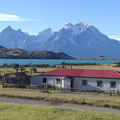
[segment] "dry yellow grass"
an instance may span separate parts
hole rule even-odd
[[[7,88],[1,88],[0,91],[0,96],[5,96],[18,97],[25,98],[38,99],[42,99],[51,101],[62,102],[67,102],[79,104],[84,104],[94,106],[99,106],[115,108],[120,108],[120,96],[114,95],[116,96],[110,96],[110,94],[99,93],[93,92],[95,93],[90,92],[68,93],[46,93],[41,91],[37,89],[36,90],[32,89],[23,89]]]
[[[16,70],[12,68],[7,68],[3,67],[5,68],[0,68],[0,74],[7,73],[12,73],[16,72]],[[38,75],[42,72],[46,72],[57,68],[37,68],[38,72],[39,73],[33,73],[33,75]],[[28,70],[32,68],[30,66],[29,68],[24,68],[27,70],[25,71],[30,71]],[[20,73],[20,70],[19,71]]]
[[[114,68],[115,64],[105,64],[101,65],[92,65],[78,66],[72,66],[72,68],[77,69],[108,69],[120,71],[120,67],[115,67]],[[38,73],[34,73],[33,75],[37,75],[41,73],[42,72],[47,72],[58,68],[53,68],[47,67],[49,68],[37,68]],[[7,73],[11,73],[16,72],[16,70],[12,68],[0,68],[0,74]],[[26,71],[30,71],[28,70],[31,68],[33,67],[28,67],[24,69],[26,69]],[[66,65],[66,68],[70,68],[70,67]]]
[[[0,74],[7,73],[15,72],[16,71],[12,68],[0,68]]]
[[[115,64],[105,64],[101,65],[96,65],[82,66],[74,66],[71,68],[84,69],[108,69],[120,71],[120,67],[115,67],[114,68]]]

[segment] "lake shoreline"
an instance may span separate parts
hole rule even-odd
[[[70,63],[68,64],[73,63],[89,63],[104,64],[111,64],[120,62],[120,60],[86,60],[74,59],[70,60],[72,59],[0,59],[0,66],[4,64],[8,64],[8,65],[12,64],[16,64],[14,63],[22,65],[29,64],[33,64],[31,65],[38,64],[43,64],[54,65],[58,65],[64,62],[65,63]]]

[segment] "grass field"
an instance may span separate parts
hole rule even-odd
[[[5,96],[20,97],[25,98],[38,99],[42,99],[51,101],[62,102],[68,102],[78,104],[88,105],[95,106],[109,107],[114,108],[119,108],[120,110],[120,96],[116,95],[112,95],[112,96],[109,94],[99,93],[93,92],[95,93],[90,92],[68,93],[61,93],[58,91],[50,91],[50,93],[46,93],[41,91],[38,89],[22,89],[8,88],[4,88],[0,87],[0,96]],[[73,68],[77,68],[92,69],[112,69],[120,71],[120,68],[118,67],[114,67],[113,68],[114,64],[110,64],[108,65],[104,65],[86,66],[73,66]],[[0,72],[2,73],[7,72],[15,72],[15,70],[11,68],[0,68]],[[44,72],[52,70],[57,68],[38,68],[38,73],[36,74],[40,74],[40,72]],[[29,68],[25,69],[28,70]],[[35,73],[34,75],[36,75]]]
[[[69,109],[53,107],[32,105],[21,105],[9,103],[0,103],[0,120],[120,120],[120,114],[116,114],[108,113],[98,112],[83,110]]]
[[[114,68],[115,64],[103,64],[99,65],[91,65],[77,66],[72,66],[72,68],[79,69],[110,69],[120,71],[120,67],[115,67]],[[58,67],[54,68],[50,67],[46,68],[37,68],[38,73],[33,73],[33,75],[38,75],[42,72],[47,72],[51,70],[57,69]],[[12,68],[7,68],[3,67],[5,68],[0,68],[0,74],[7,73],[11,73],[16,72],[16,70]],[[29,67],[24,68],[27,70],[25,71],[30,71],[28,70],[32,68]],[[70,67],[66,65],[66,68],[70,68]],[[62,66],[58,66],[60,67]]]
[[[66,102],[71,103],[85,105],[96,106],[105,107],[116,108],[120,109],[120,96],[116,95],[112,95],[112,96],[109,94],[100,93],[94,92],[84,92],[70,93],[66,93],[54,92],[46,93],[41,91],[37,89],[23,89],[7,88],[0,88],[0,96],[7,96],[14,97],[27,98],[36,99],[40,99],[48,101],[62,102],[62,103]]]
[[[7,68],[3,67],[5,68],[0,68],[0,74],[7,73],[12,73],[16,72],[16,70],[12,68]],[[35,75],[36,74],[37,75],[41,73],[42,72],[46,72],[57,68],[37,68],[38,72],[39,73],[32,74]],[[26,71],[30,71],[28,70],[32,68],[28,67],[27,66]],[[20,72],[20,71],[19,70],[19,72]]]

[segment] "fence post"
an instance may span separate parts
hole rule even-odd
[[[46,78],[46,93],[48,90],[48,80]]]

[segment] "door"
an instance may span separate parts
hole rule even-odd
[[[71,80],[71,90],[73,90],[74,84],[74,80]]]

